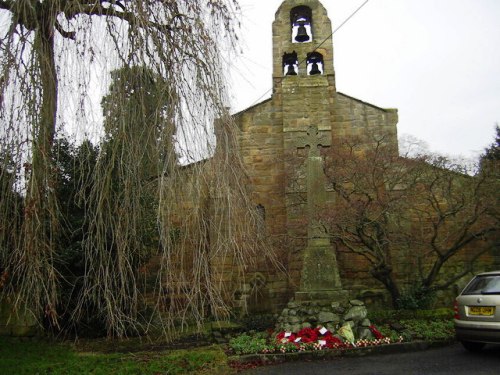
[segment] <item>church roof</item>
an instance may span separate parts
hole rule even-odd
[[[360,103],[385,112],[397,112],[397,109],[393,108],[383,108],[351,96],[340,92],[337,92],[337,94]],[[273,99],[272,95],[271,97],[253,105],[236,113],[235,113],[231,116],[236,117],[237,117],[247,112],[260,106],[273,100]]]
[[[271,97],[244,109],[232,115],[234,117],[236,117],[250,110],[258,107],[263,104],[264,104],[273,100],[273,99],[272,95]]]

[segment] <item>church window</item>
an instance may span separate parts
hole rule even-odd
[[[259,204],[256,206],[257,220],[257,228],[259,232],[264,232],[265,230],[265,225],[266,213],[265,208],[263,205]]]
[[[307,54],[307,74],[310,75],[319,75],[324,73],[324,65],[323,58],[322,54],[321,54],[317,52],[312,52]]]
[[[292,29],[292,42],[297,43],[304,43],[312,41],[312,12],[310,8],[306,6],[297,6],[292,9],[290,14]]]
[[[283,58],[283,73],[285,76],[292,75],[297,75],[298,73],[298,59],[297,54],[294,50],[292,53],[284,53]]]

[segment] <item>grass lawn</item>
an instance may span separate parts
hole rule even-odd
[[[41,374],[49,374],[53,375],[66,374],[145,374],[185,374],[189,373],[206,374],[230,374],[231,370],[227,364],[227,359],[223,351],[216,346],[189,350],[182,350],[158,352],[141,352],[122,354],[118,353],[108,354],[78,351],[71,345],[38,340],[22,340],[11,338],[0,337],[0,374]]]
[[[19,339],[0,336],[0,375],[35,374],[43,375],[78,374],[138,374],[142,375],[179,374],[232,374],[236,371],[228,366],[228,359],[221,347],[215,345],[185,350],[167,350],[158,345],[136,339],[110,341],[105,339],[81,340],[78,345],[38,339]],[[448,340],[453,338],[454,333],[451,310],[440,310],[412,312],[398,311],[389,311],[375,312],[373,321],[385,336],[398,339],[401,334],[407,340],[423,339],[428,340]],[[262,337],[268,332],[253,333],[241,349],[241,353],[255,353],[261,350],[254,348],[256,340],[261,344],[267,342]],[[394,322],[403,327],[404,332],[394,330]],[[205,343],[195,340],[191,345]],[[274,341],[274,334],[267,339]]]

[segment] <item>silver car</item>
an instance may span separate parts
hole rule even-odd
[[[474,277],[456,299],[454,309],[454,325],[457,338],[467,350],[474,351],[480,351],[486,343],[500,344],[500,270],[498,271],[481,273]]]

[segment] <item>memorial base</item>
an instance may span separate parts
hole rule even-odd
[[[349,299],[349,295],[348,291],[341,289],[334,290],[325,290],[303,291],[299,291],[295,293],[295,302],[304,302],[323,301],[332,303],[333,302],[338,302],[341,304],[346,303]]]

